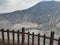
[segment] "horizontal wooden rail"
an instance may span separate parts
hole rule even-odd
[[[20,30],[14,31],[15,30],[10,31],[8,28],[7,30],[1,29],[0,32],[2,32],[1,36],[2,34],[2,41],[3,45],[4,45],[5,41],[5,37],[4,33],[7,33],[7,39],[8,43],[7,41],[8,45],[10,42],[10,36],[9,36],[11,32],[12,36],[12,39],[13,43],[12,41],[13,45],[15,45],[15,34],[17,34],[17,45],[20,45],[20,33],[21,35],[21,45],[25,45],[25,36],[26,34],[28,38],[27,39],[28,43],[27,44],[29,45],[30,44],[30,40],[29,40],[31,35],[32,39],[32,45],[36,44],[35,43],[34,40],[35,42],[35,37],[37,37],[37,44],[40,45],[40,41],[41,39],[39,38],[43,38],[43,45],[46,45],[46,39],[49,39],[50,43],[49,41],[49,45],[54,45],[53,41],[54,43],[54,41],[58,41],[58,45],[60,45],[60,36],[59,39],[54,38],[54,34],[55,34],[52,30],[50,36],[51,37],[46,36],[46,34],[42,35],[39,34],[41,33],[35,34],[34,32],[30,33],[31,32],[25,32],[25,28],[22,28],[22,32],[18,31]]]
[[[58,41],[60,40],[53,38],[53,40]],[[41,38],[44,38],[44,36],[42,35],[40,35]],[[46,36],[46,39],[50,39],[51,38]],[[34,34],[34,36],[39,36],[37,34]],[[29,34],[26,32],[23,33],[26,34],[28,35]],[[9,33],[11,33],[13,32],[9,30]],[[18,33],[17,31],[14,31],[14,33]],[[4,30],[4,32],[7,32],[7,30]],[[18,34],[22,34],[22,32],[18,32],[20,33]],[[31,33],[29,35],[33,35]],[[1,29],[0,32],[2,31]]]

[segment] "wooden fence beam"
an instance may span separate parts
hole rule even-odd
[[[3,45],[4,45],[5,41],[4,38],[4,29],[0,29],[2,30],[2,41]]]
[[[24,45],[25,41],[25,33],[24,35],[25,31],[25,28],[23,26],[22,31],[22,45]]]
[[[54,38],[54,41],[58,41],[58,39]],[[44,36],[42,35],[39,36],[42,38],[44,38]],[[47,36],[46,39],[50,39],[51,38]],[[27,32],[23,33],[28,35],[28,33]],[[38,37],[38,35],[37,34],[33,35]],[[13,32],[9,30],[9,33],[11,33]],[[7,32],[7,30],[4,30],[4,32]],[[17,33],[17,31],[14,31],[14,33]],[[22,32],[19,33],[22,34]],[[31,32],[30,35],[32,35]],[[0,32],[2,31],[1,29]]]
[[[32,34],[32,45],[34,45],[34,31]]]
[[[38,45],[40,45],[40,33],[38,33]]]
[[[30,32],[28,32],[28,45],[29,45],[29,44],[30,34],[29,36]]]
[[[20,38],[19,40],[20,35],[19,37],[20,34],[18,29],[17,34],[17,45],[21,44],[20,43]]]
[[[10,41],[9,36],[9,29],[7,29],[7,35],[8,45],[9,45]]]
[[[51,30],[50,41],[49,45],[53,45],[53,40],[54,42],[53,38],[54,40],[54,32],[52,31]]]
[[[45,33],[44,35],[43,41],[43,45],[45,45],[46,37]]]
[[[18,31],[14,31],[13,29],[13,31],[9,31],[9,29],[5,30],[3,29],[0,30],[2,33],[2,41],[3,45],[4,45],[5,41],[4,36],[4,32],[6,32],[7,33],[8,43],[10,43],[9,37],[9,33],[12,33],[13,43],[13,45],[14,45],[15,41],[14,37],[15,38],[14,34],[16,33],[17,35],[17,41],[18,45],[19,45],[19,34],[22,34],[22,45],[24,45],[25,41],[25,34],[29,35],[28,36],[28,40],[27,38],[28,42],[28,45],[29,45],[29,41],[30,35],[32,36],[32,45],[34,45],[34,36],[37,36],[38,38],[38,45],[40,45],[40,37],[44,38],[43,39],[43,45],[45,45],[45,40],[47,39],[45,38],[50,39],[49,45],[53,45],[53,41],[56,40],[54,41],[58,41],[58,45],[60,45],[60,38],[59,36],[59,40],[54,38],[54,32],[51,32],[51,33],[50,37],[46,37],[45,33],[44,36],[41,36],[38,32],[38,35],[34,34],[34,31],[32,34],[29,33],[31,32],[26,33],[25,30],[25,28],[22,28],[22,32],[19,32],[19,29]]]
[[[59,38],[58,45],[60,45],[60,36]]]
[[[15,41],[15,40],[14,37],[15,39],[14,31],[13,29],[12,32],[13,44],[14,45]]]

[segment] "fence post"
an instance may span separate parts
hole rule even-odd
[[[5,42],[4,37],[4,29],[2,27],[1,31],[2,29],[2,41],[3,45],[4,45]]]
[[[44,34],[43,45],[45,45],[46,35]]]
[[[38,33],[38,45],[40,45],[40,33]]]
[[[22,45],[24,45],[25,36],[24,32],[25,34],[25,28],[23,26],[22,31]]]
[[[7,29],[7,35],[8,45],[10,41],[9,38],[9,29]]]
[[[19,38],[19,34],[20,34],[18,29],[17,34],[17,45],[19,45],[20,39]]]
[[[60,45],[60,38],[59,36],[58,45]]]
[[[34,45],[34,31],[32,34],[32,45]]]
[[[52,31],[51,30],[50,41],[49,45],[53,45],[53,40],[54,42],[53,38],[54,40],[54,32]]]
[[[29,38],[30,34],[29,36],[30,32],[28,32],[28,45],[29,45],[29,39],[30,37]]]
[[[14,37],[15,37],[14,34],[14,30],[12,30],[12,32],[13,44],[14,45],[15,40]]]

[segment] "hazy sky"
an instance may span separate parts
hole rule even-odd
[[[44,1],[52,1],[50,0],[0,0],[0,13],[11,12],[12,11],[21,10],[29,8],[33,6],[39,2]],[[60,0],[56,0],[58,1]]]

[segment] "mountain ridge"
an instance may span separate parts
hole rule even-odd
[[[60,23],[60,2],[52,1],[44,1],[42,2],[41,2],[31,8],[24,10],[20,11],[16,11],[9,13],[4,14],[6,13],[2,14],[0,14],[0,21],[1,19],[1,18],[5,20],[5,19],[9,21],[9,22],[13,24],[25,22],[24,21],[40,24],[43,24],[47,26],[43,26],[46,27],[48,26],[46,25],[51,25],[48,27],[52,27],[50,26],[55,27],[56,25],[56,24]]]

